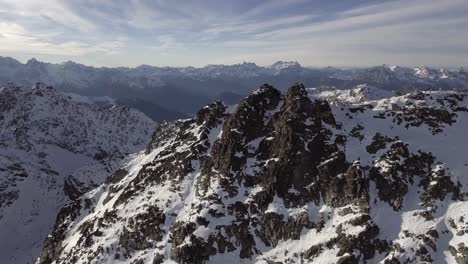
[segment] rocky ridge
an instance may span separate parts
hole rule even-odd
[[[194,118],[159,125],[145,151],[108,178],[106,182],[75,200],[60,211],[54,229],[45,242],[43,251],[37,263],[208,263],[231,262],[258,263],[467,263],[468,205],[465,201],[468,185],[465,155],[468,144],[463,138],[468,120],[467,95],[459,92],[418,92],[386,98],[347,99],[353,92],[340,94],[340,100],[327,100],[329,94],[311,92],[297,83],[284,94],[269,85],[264,85],[234,107],[229,107],[221,102],[214,102],[201,109]]]
[[[11,84],[0,89],[0,238],[0,263],[32,263],[41,250],[43,241],[52,229],[56,215],[63,206],[104,182],[105,176],[120,168],[129,155],[142,149],[148,142],[149,137],[155,127],[155,123],[143,114],[127,108],[117,107],[110,109],[101,109],[93,104],[78,102],[48,86],[38,82],[31,90]]]

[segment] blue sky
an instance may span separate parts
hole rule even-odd
[[[60,62],[71,60],[95,66],[136,66],[141,64],[174,66],[218,64],[231,64],[245,61],[254,62],[260,65],[268,65],[278,60],[294,60],[309,66],[365,66],[382,64],[452,66],[466,66],[468,61],[468,0],[391,0],[387,1],[353,0],[217,0],[53,0],[42,1],[32,0],[0,0],[0,55],[14,57],[24,61],[32,57],[45,61]]]

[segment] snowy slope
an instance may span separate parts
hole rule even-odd
[[[141,150],[146,144],[155,126],[154,122],[139,112],[125,108],[115,107],[111,109],[101,110],[93,104],[76,101],[70,97],[42,84],[37,84],[31,89],[11,86],[0,88],[0,263],[32,263],[39,254],[44,240],[51,229],[60,208],[83,193],[103,182],[105,177],[120,167],[127,154]]]
[[[468,95],[460,92],[416,92],[399,96],[385,95],[368,87],[361,87],[338,93],[308,89],[299,84],[290,88],[285,95],[266,84],[232,108],[217,101],[201,109],[194,118],[160,125],[144,152],[137,155],[104,183],[62,209],[59,214],[53,231],[46,241],[38,263],[344,263],[468,263],[468,203],[464,201],[468,188],[466,151],[468,147],[465,137],[468,121]]]
[[[326,87],[316,88],[311,88],[307,89],[309,93],[312,97],[325,100],[332,104],[339,105],[362,104],[371,101],[378,100],[391,97],[395,95],[395,93],[391,91],[381,89],[365,84],[361,84],[351,89],[339,90],[335,88]]]

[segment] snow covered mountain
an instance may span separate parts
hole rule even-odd
[[[416,89],[463,89],[467,88],[468,84],[467,74],[463,68],[456,70],[448,70],[443,68],[439,69],[432,69],[425,66],[420,66],[414,69],[396,66],[390,66],[392,67],[384,65],[370,68],[351,73],[351,78],[363,84],[370,84],[383,89],[405,92],[412,91]]]
[[[361,104],[366,102],[371,101],[393,97],[397,93],[390,91],[381,89],[365,84],[361,85],[357,85],[351,89],[339,90],[333,87],[329,87],[311,88],[307,89],[309,96],[318,98],[323,99],[332,104],[339,105]]]
[[[11,85],[0,89],[0,263],[22,264],[31,263],[40,253],[44,239],[52,230],[55,218],[61,207],[102,183],[107,175],[120,168],[129,154],[139,151],[148,143],[149,138],[155,127],[155,123],[143,114],[129,108],[115,107],[111,109],[101,109],[92,103],[81,102],[39,82],[31,90]]]
[[[252,93],[252,88],[268,82],[284,92],[290,86],[299,81],[309,87],[332,86],[342,90],[365,84],[390,91],[408,92],[419,89],[431,90],[448,89],[463,89],[468,87],[468,73],[464,70],[433,69],[423,66],[412,68],[385,65],[359,69],[313,68],[303,67],[297,62],[286,62],[280,61],[265,67],[259,66],[254,63],[243,63],[231,65],[210,65],[201,68],[189,67],[157,67],[145,65],[134,68],[96,68],[72,62],[57,64],[45,63],[32,59],[24,64],[10,58],[0,57],[0,84],[11,82],[19,83],[26,86],[30,86],[37,82],[43,82],[63,91],[98,97],[108,96],[116,100],[137,101],[141,103],[131,105],[157,121],[178,119],[191,115],[204,105],[214,100],[220,99],[228,92],[242,97]]]
[[[387,95],[371,86],[335,93],[326,90],[308,89],[299,83],[283,94],[272,86],[264,85],[233,107],[216,101],[199,110],[194,118],[167,123],[158,127],[145,151],[135,156],[103,183],[60,210],[52,233],[46,239],[38,264],[53,263],[282,263],[468,263],[468,202],[464,201],[468,190],[466,150],[468,143],[465,139],[468,121],[468,99],[466,93],[451,91],[414,92],[403,95]]]

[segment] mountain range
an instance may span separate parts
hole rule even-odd
[[[144,115],[127,107],[104,107],[88,102],[89,98],[62,92],[42,84],[35,84],[33,89],[10,86],[0,89],[1,130],[0,147],[0,236],[0,259],[0,263],[126,263],[133,264],[156,263],[381,263],[468,263],[468,204],[465,200],[468,189],[465,133],[468,120],[468,95],[462,91],[415,91],[399,94],[369,85],[359,85],[353,89],[307,88],[300,83],[284,92],[266,83],[232,106],[217,100],[200,108],[192,118],[157,124]]]
[[[468,87],[468,73],[462,68],[458,70],[436,69],[423,66],[413,68],[385,65],[367,68],[340,69],[331,67],[321,68],[306,68],[295,62],[278,62],[266,67],[259,66],[253,63],[244,63],[232,65],[210,65],[201,68],[189,67],[157,67],[145,65],[134,68],[121,67],[117,68],[98,68],[71,62],[56,64],[47,63],[32,59],[24,64],[10,57],[0,57],[0,85],[6,85],[11,82],[29,88],[37,82],[42,82],[59,90],[93,98],[109,97],[115,103],[138,109],[156,121],[169,121],[191,116],[201,107],[214,100],[222,100],[233,105],[263,83],[270,83],[284,92],[294,83],[301,82],[307,87],[333,87],[337,89],[350,89],[358,85],[365,84],[389,91],[404,93],[417,89],[429,90],[464,89]]]
[[[43,243],[53,226],[57,214],[63,206],[104,182],[106,175],[117,170],[126,163],[132,153],[139,151],[146,146],[156,126],[155,122],[138,111],[125,107],[101,108],[94,104],[80,101],[43,84],[39,83],[30,88],[24,88],[11,85],[0,89],[0,263],[16,263],[20,264],[31,263],[41,252]]]

